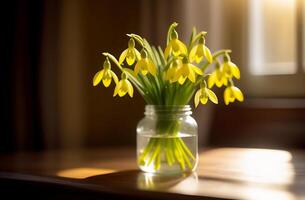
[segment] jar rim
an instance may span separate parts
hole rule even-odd
[[[191,115],[192,113],[192,109],[190,105],[146,105],[145,108],[145,115],[156,114],[178,114]]]

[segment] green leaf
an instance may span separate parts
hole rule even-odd
[[[167,41],[166,45],[168,45],[171,39],[171,34],[174,28],[175,29],[178,25],[178,23],[174,22],[169,26],[169,27],[167,35]]]
[[[159,46],[158,45],[158,50],[162,65],[165,66],[166,64],[166,62],[162,48]]]
[[[114,63],[118,66],[121,71],[123,71],[123,70],[122,66],[121,66],[116,58],[111,54],[107,52],[104,52],[103,55],[109,58],[109,60],[110,58],[112,62],[113,60],[113,64]]]
[[[194,26],[189,40],[188,51],[189,53],[191,51],[191,47],[192,47],[193,40],[197,32],[197,31],[195,27]]]
[[[140,45],[141,46],[143,47],[143,38],[140,36],[136,34],[130,33],[132,34],[127,34],[127,36],[135,39]]]
[[[213,53],[213,61],[215,59],[221,55],[223,55],[227,53],[231,53],[232,51],[229,49],[221,49],[223,50],[219,50]]]

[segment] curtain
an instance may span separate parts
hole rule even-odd
[[[0,107],[1,105],[0,148],[3,151],[8,151],[26,149],[38,150],[44,147],[42,135],[40,110],[41,110],[39,90],[39,69],[43,12],[43,2],[38,0],[16,0],[14,1],[7,1],[2,8],[1,14],[2,24],[2,41],[0,67],[0,72],[1,82],[0,86],[1,90]]]

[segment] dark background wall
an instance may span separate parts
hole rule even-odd
[[[247,16],[246,0],[218,1],[205,0],[199,1],[170,0],[166,1],[138,0],[129,1],[111,0],[15,0],[4,2],[1,14],[1,42],[0,79],[1,83],[0,116],[0,151],[38,150],[61,148],[100,147],[106,146],[135,145],[135,126],[143,116],[144,102],[137,93],[133,99],[126,98],[113,98],[113,84],[109,89],[92,86],[92,77],[102,66],[104,58],[101,53],[107,50],[118,57],[127,46],[126,33],[140,33],[154,44],[165,45],[165,35],[168,25],[174,21],[180,22],[178,30],[182,39],[186,39],[194,24],[198,29],[208,31],[207,44],[214,51],[220,48],[231,48],[233,59],[241,67],[242,79],[240,85],[247,97],[244,104],[235,104],[229,107],[209,105],[196,110],[194,115],[199,125],[200,146],[246,146],[250,147],[303,148],[305,130],[304,115],[304,73],[298,76],[297,83],[290,81],[290,85],[277,78],[264,79],[251,76],[247,69],[246,41],[247,37],[246,22]],[[268,86],[266,90],[262,90],[264,84]],[[222,96],[220,89],[217,95]]]

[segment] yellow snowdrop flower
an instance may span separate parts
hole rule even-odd
[[[187,77],[191,82],[195,83],[196,79],[196,74],[200,75],[204,75],[203,74],[202,70],[198,67],[190,63],[186,57],[183,58],[183,63],[181,67],[178,71],[177,76],[179,77],[178,81],[181,85],[184,84],[184,83]]]
[[[205,45],[204,37],[201,37],[199,40],[198,44],[192,48],[192,49],[189,56],[191,62],[196,61],[196,63],[200,63],[204,57],[205,58],[206,58],[209,63],[212,63],[213,61],[213,57],[210,51]]]
[[[227,87],[224,92],[224,100],[226,105],[227,105],[231,102],[234,102],[235,100],[236,99],[241,102],[245,99],[244,98],[243,94],[240,89],[234,86],[235,85],[231,85]]]
[[[218,99],[214,92],[206,87],[206,83],[204,81],[204,85],[201,81],[200,88],[196,93],[194,99],[194,101],[196,108],[199,104],[200,101],[203,105],[207,103],[208,99],[213,102],[213,103],[218,104]]]
[[[182,65],[182,61],[179,59],[177,59],[171,63],[167,71],[166,70],[166,74],[165,79],[170,81],[170,83],[172,83],[178,81],[179,77],[178,76],[178,71],[181,65]]]
[[[179,40],[178,38],[178,34],[174,29],[171,35],[171,39],[169,43],[166,48],[164,54],[166,60],[170,54],[174,54],[172,55],[177,56],[183,54],[187,54],[187,49],[184,43]]]
[[[226,54],[224,57],[224,62],[221,67],[226,76],[229,78],[236,77],[234,78],[240,79],[240,72],[238,67],[232,62],[231,61],[229,55]]]
[[[127,75],[123,72],[121,76],[121,79],[116,86],[114,92],[113,96],[115,97],[117,94],[121,97],[125,95],[127,92],[131,98],[132,96],[133,98],[133,94],[134,90],[132,85],[128,79],[127,80]]]
[[[116,84],[118,83],[118,79],[116,75],[111,69],[111,65],[109,61],[108,56],[104,62],[102,70],[98,71],[95,75],[93,79],[93,86],[95,86],[99,84],[102,79],[102,81],[104,86],[107,87],[111,84],[112,79],[114,80]]]
[[[156,65],[152,62],[152,60],[147,57],[147,53],[146,50],[143,49],[141,52],[141,57],[138,61],[136,65],[134,70],[136,75],[140,72],[139,71],[144,75],[146,75],[148,72],[154,76],[156,75],[157,71]]]
[[[122,64],[126,58],[126,60],[127,64],[131,66],[132,65],[134,64],[136,60],[140,58],[140,54],[138,50],[135,47],[135,42],[133,38],[131,38],[128,43],[128,48],[122,52],[122,53],[119,58],[119,63]]]
[[[223,69],[224,68],[220,67],[219,63],[216,63],[216,65],[215,69],[211,74],[210,76],[209,74],[208,83],[208,87],[211,88],[212,88],[215,83],[217,87],[221,87],[223,85],[227,85],[228,83],[228,79],[225,74],[224,75]]]

